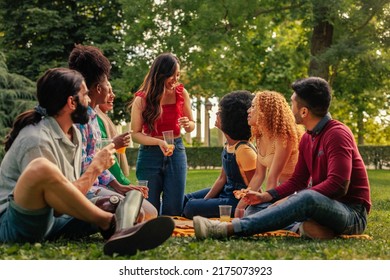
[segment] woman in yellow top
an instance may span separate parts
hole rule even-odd
[[[200,215],[204,217],[219,217],[219,205],[232,205],[232,215],[239,200],[234,196],[234,191],[247,187],[255,172],[256,166],[256,151],[249,141],[251,134],[251,129],[247,122],[248,113],[247,111],[251,104],[253,96],[249,91],[243,90],[238,90],[230,93],[224,96],[219,103],[219,108],[215,125],[223,132],[226,138],[226,144],[221,154],[222,166],[220,174],[212,186],[195,192],[186,194],[184,200],[183,216],[192,219],[195,215]]]
[[[264,182],[265,190],[269,190],[290,178],[294,170],[298,157],[298,147],[300,139],[303,133],[303,129],[296,124],[293,114],[284,96],[278,92],[270,91],[257,92],[252,102],[252,106],[248,109],[248,123],[251,127],[252,135],[252,139],[256,142],[257,152],[257,161],[255,174],[249,184],[248,189],[260,191]],[[240,218],[243,214],[243,210],[247,206],[242,199],[237,206],[235,216]],[[265,208],[269,205],[263,205],[252,206],[248,207],[245,214],[248,215]]]

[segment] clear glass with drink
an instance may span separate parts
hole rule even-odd
[[[101,138],[96,141],[96,148],[99,150],[103,149],[103,148],[111,143],[113,143],[112,139],[108,138]]]
[[[171,156],[173,154],[174,146],[174,137],[173,130],[168,130],[170,131],[164,131],[162,132],[164,139],[164,140],[168,145],[168,149],[165,154],[165,156]]]
[[[116,149],[116,152],[119,154],[125,154],[126,148],[126,146]]]
[[[220,219],[221,222],[229,222],[230,220],[231,215],[232,207],[231,205],[219,205]]]
[[[147,187],[148,185],[148,180],[137,180],[136,183],[137,186],[143,186]]]

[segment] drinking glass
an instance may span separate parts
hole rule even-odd
[[[173,154],[174,146],[174,137],[173,130],[168,130],[170,131],[164,131],[162,132],[164,139],[165,143],[166,141],[168,145],[168,149],[165,154],[167,156],[171,156]]]

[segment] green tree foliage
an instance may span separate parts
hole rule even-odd
[[[0,38],[4,53],[6,54],[10,72],[21,74],[33,80],[49,68],[53,67],[66,66],[69,54],[75,44],[94,44],[102,48],[113,64],[114,75],[121,63],[120,59],[124,56],[120,49],[122,37],[122,16],[119,1],[111,0],[58,0],[54,1],[40,0],[23,1],[3,0],[0,3],[0,17],[3,23],[0,27],[3,34]]]
[[[390,36],[388,31],[390,26],[390,6],[389,1],[380,0],[360,1],[346,0],[342,1],[332,1],[321,3],[328,6],[317,13],[322,14],[321,20],[332,26],[332,36],[330,44],[317,53],[316,57],[311,59],[314,66],[318,61],[322,68],[309,69],[313,73],[322,73],[322,77],[328,78],[333,87],[335,100],[332,109],[333,115],[350,126],[355,134],[359,144],[372,143],[382,143],[386,137],[370,137],[368,133],[373,127],[388,126],[389,121],[389,85],[390,61],[389,50]],[[324,11],[329,15],[324,19]],[[384,130],[373,130],[377,133]],[[373,142],[374,138],[378,139]]]
[[[289,85],[293,79],[306,74],[309,56],[308,52],[296,52],[297,49],[302,50],[307,49],[307,42],[301,31],[296,33],[295,29],[301,29],[299,21],[293,19],[285,11],[297,6],[285,1],[240,1],[229,0],[225,1],[144,1],[123,0],[125,18],[129,24],[129,28],[126,32],[126,51],[129,55],[129,68],[125,69],[126,84],[131,93],[127,96],[132,99],[132,94],[138,88],[152,61],[159,53],[169,51],[177,55],[182,63],[182,80],[192,97],[209,97],[216,96],[220,97],[233,90],[242,89],[253,91],[261,89],[272,89],[277,90],[285,94],[290,94]],[[275,3],[279,3],[275,8]]]
[[[102,48],[113,64],[112,84],[116,95],[114,118],[117,122],[129,118],[126,106],[132,99],[133,93],[138,89],[154,58],[160,53],[168,51],[177,55],[182,63],[182,80],[192,97],[219,97],[233,90],[242,89],[253,91],[264,89],[278,90],[288,98],[291,94],[290,83],[296,79],[310,75],[322,76],[330,82],[334,90],[334,100],[331,110],[334,117],[343,121],[351,127],[360,144],[367,143],[389,143],[386,136],[389,124],[389,79],[390,5],[388,0],[248,0],[244,1],[230,0],[128,0],[106,1],[90,0],[72,1],[68,0],[52,1],[35,0],[29,1],[1,0],[0,13],[3,19],[0,25],[0,42],[8,59],[10,72],[22,74],[34,80],[38,74],[49,67],[63,65],[74,43],[94,44]]]
[[[126,81],[131,93],[139,86],[153,58],[162,51],[171,51],[180,57],[184,65],[183,81],[193,96],[221,96],[234,89],[247,89],[253,91],[260,89],[271,89],[279,91],[288,97],[291,93],[289,86],[295,79],[309,75],[316,75],[329,80],[334,90],[333,115],[351,126],[360,144],[379,141],[383,142],[386,137],[368,137],[368,133],[374,126],[388,125],[389,100],[389,19],[390,9],[388,0],[331,0],[327,1],[317,0],[279,1],[252,0],[242,1],[226,0],[222,1],[184,0],[141,1],[123,0],[125,11],[125,17],[130,24],[126,44],[130,67],[126,69],[126,76],[131,78]]]
[[[9,73],[8,70],[4,54],[0,52],[0,141],[3,142],[5,136],[9,131],[17,115],[28,109],[33,108],[36,99],[34,94],[35,88],[34,82],[20,75]],[[4,152],[3,146],[0,150],[0,159],[2,159]]]
[[[284,11],[296,7],[287,1],[233,1],[143,1],[123,0],[125,14],[129,27],[126,43],[127,51],[130,55],[129,63],[132,67],[126,69],[127,76],[133,78],[128,81],[129,88],[132,92],[139,86],[153,58],[161,52],[168,51],[175,53],[183,62],[183,80],[191,94],[205,96],[221,96],[232,90],[241,89],[256,90],[262,88],[272,88],[286,93],[293,77],[304,75],[308,62],[308,52],[296,52],[297,48],[301,50],[307,48],[307,42],[300,32],[295,31],[300,29],[300,22],[293,19],[290,14]]]

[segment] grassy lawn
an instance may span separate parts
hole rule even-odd
[[[231,260],[235,259],[260,260],[289,260],[293,259],[300,260],[351,260],[355,259],[366,260],[390,260],[390,236],[389,232],[390,214],[390,171],[378,170],[369,170],[369,176],[371,185],[373,206],[369,218],[368,227],[365,233],[371,236],[374,240],[344,239],[338,239],[327,241],[315,241],[289,237],[266,237],[234,238],[224,241],[212,240],[198,241],[194,238],[171,238],[162,245],[153,250],[138,253],[134,256],[128,257],[116,257],[116,259],[155,260]],[[52,242],[16,245],[0,244],[0,259],[40,259],[65,260],[74,259],[93,260],[112,259],[102,253],[103,242],[98,234],[81,241],[73,241],[63,240]],[[190,192],[211,185],[219,172],[219,170],[190,170],[188,176],[188,184],[186,192]],[[135,180],[133,172],[131,178]]]

